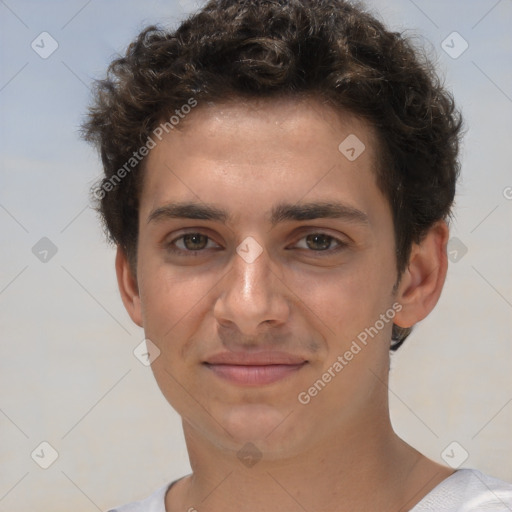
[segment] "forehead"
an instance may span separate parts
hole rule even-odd
[[[190,113],[182,118],[177,126],[164,135],[164,142],[188,138],[202,138],[202,147],[208,147],[210,153],[217,148],[219,156],[234,158],[236,153],[231,151],[220,154],[226,148],[219,144],[221,136],[226,141],[230,138],[229,144],[236,141],[240,144],[245,144],[244,158],[252,154],[252,149],[259,150],[258,143],[264,143],[268,148],[276,149],[285,152],[295,143],[297,151],[313,151],[314,147],[310,145],[304,146],[304,143],[328,145],[332,148],[332,144],[343,141],[348,135],[354,135],[366,141],[366,147],[372,154],[378,138],[374,129],[369,123],[347,111],[337,108],[320,99],[305,96],[276,98],[240,99],[217,103],[211,102],[200,104]]]
[[[261,212],[263,207],[282,202],[294,203],[302,199],[315,200],[337,200],[346,199],[345,203],[352,206],[359,201],[359,208],[372,201],[367,192],[375,192],[375,168],[377,146],[375,132],[369,124],[349,113],[339,111],[315,99],[266,99],[200,104],[180,122],[178,129],[169,130],[151,151],[146,160],[141,209],[147,213],[164,204],[180,199],[200,201],[211,204],[228,201],[233,208],[241,208],[249,215]]]

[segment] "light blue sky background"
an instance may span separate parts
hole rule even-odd
[[[0,269],[0,327],[2,356],[0,365],[0,511],[53,510],[100,510],[150,493],[153,489],[190,471],[178,417],[161,396],[149,371],[131,353],[145,336],[131,324],[118,296],[113,269],[113,250],[106,245],[94,213],[88,207],[88,189],[101,172],[98,156],[78,138],[77,130],[88,102],[91,79],[102,76],[107,65],[147,23],[160,22],[173,25],[195,4],[188,2],[96,0],[52,1],[0,0],[0,222],[2,237]],[[394,361],[390,387],[393,420],[398,432],[409,442],[437,461],[450,441],[457,441],[470,454],[465,464],[512,481],[512,380],[510,372],[512,323],[512,199],[511,155],[512,133],[512,2],[508,0],[427,1],[423,0],[375,0],[366,4],[396,30],[409,29],[431,52],[463,112],[468,130],[462,150],[463,178],[459,188],[452,234],[467,247],[467,254],[451,265],[445,290],[436,311],[420,325]],[[44,440],[59,452],[58,460],[46,471],[37,466],[29,454]],[[50,33],[60,46],[48,59],[41,59],[30,44],[43,30]],[[460,57],[454,60],[441,49],[441,42],[455,30],[470,44]],[[44,236],[57,247],[57,252],[46,264],[38,260],[31,249]]]

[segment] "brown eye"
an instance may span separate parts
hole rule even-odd
[[[211,255],[210,254],[213,249],[215,251],[223,249],[214,240],[205,234],[191,231],[187,233],[183,233],[169,242],[164,242],[165,250],[169,253],[179,256],[189,256],[194,257]]]
[[[294,248],[303,250],[311,254],[324,252],[327,255],[336,253],[347,248],[349,244],[337,238],[326,233],[319,232],[313,233],[304,236],[295,244]]]
[[[190,232],[185,232],[168,242],[166,240],[163,244],[165,251],[176,256],[189,256],[194,257],[211,256],[212,251],[218,251],[223,249],[218,243],[214,242],[212,238],[199,231],[188,231]]]
[[[306,243],[308,247],[313,250],[322,251],[326,250],[330,248],[331,244],[335,239],[329,235],[321,234],[311,234],[306,237]]]
[[[207,245],[209,238],[205,235],[198,233],[187,234],[182,236],[181,239],[185,248],[186,249],[192,251],[200,250],[204,249]]]

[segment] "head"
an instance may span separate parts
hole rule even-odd
[[[398,349],[413,328],[436,304],[445,276],[447,228],[459,169],[457,158],[461,119],[448,92],[442,86],[431,64],[400,33],[390,32],[373,16],[345,1],[214,0],[172,32],[148,26],[128,48],[126,55],[112,62],[106,79],[97,83],[95,102],[84,125],[85,137],[99,146],[105,174],[94,194],[110,238],[118,247],[117,269],[123,299],[131,315],[163,353],[153,367],[165,395],[166,382],[187,374],[168,370],[178,358],[191,369],[222,346],[230,350],[276,341],[283,349],[309,355],[310,378],[326,370],[336,353],[347,351],[363,329],[373,326],[380,317],[383,326],[375,336],[380,346],[345,369],[355,374],[363,362],[377,371],[386,351]],[[344,249],[319,258],[305,253],[329,250],[338,245]],[[251,263],[241,257],[246,248],[259,254]],[[226,390],[225,401],[238,402],[241,396]],[[365,387],[354,376],[352,396]],[[240,419],[234,412],[227,422],[235,430]],[[219,390],[211,390],[210,402],[219,398]],[[176,243],[186,227],[190,235]],[[258,401],[253,395],[246,394],[245,401]],[[194,250],[194,257],[177,251]]]

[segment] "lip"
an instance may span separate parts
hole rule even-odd
[[[264,366],[267,365],[299,365],[308,360],[300,356],[294,355],[284,352],[266,350],[268,351],[252,352],[247,351],[233,352],[224,352],[218,353],[209,357],[205,360],[205,363],[214,365],[218,364],[251,366],[252,365]]]
[[[233,383],[244,386],[260,386],[273,383],[281,380],[288,376],[292,375],[306,365],[308,361],[301,357],[286,353],[273,351],[266,351],[253,353],[247,352],[223,352],[210,357],[204,363],[206,367],[218,376]]]

